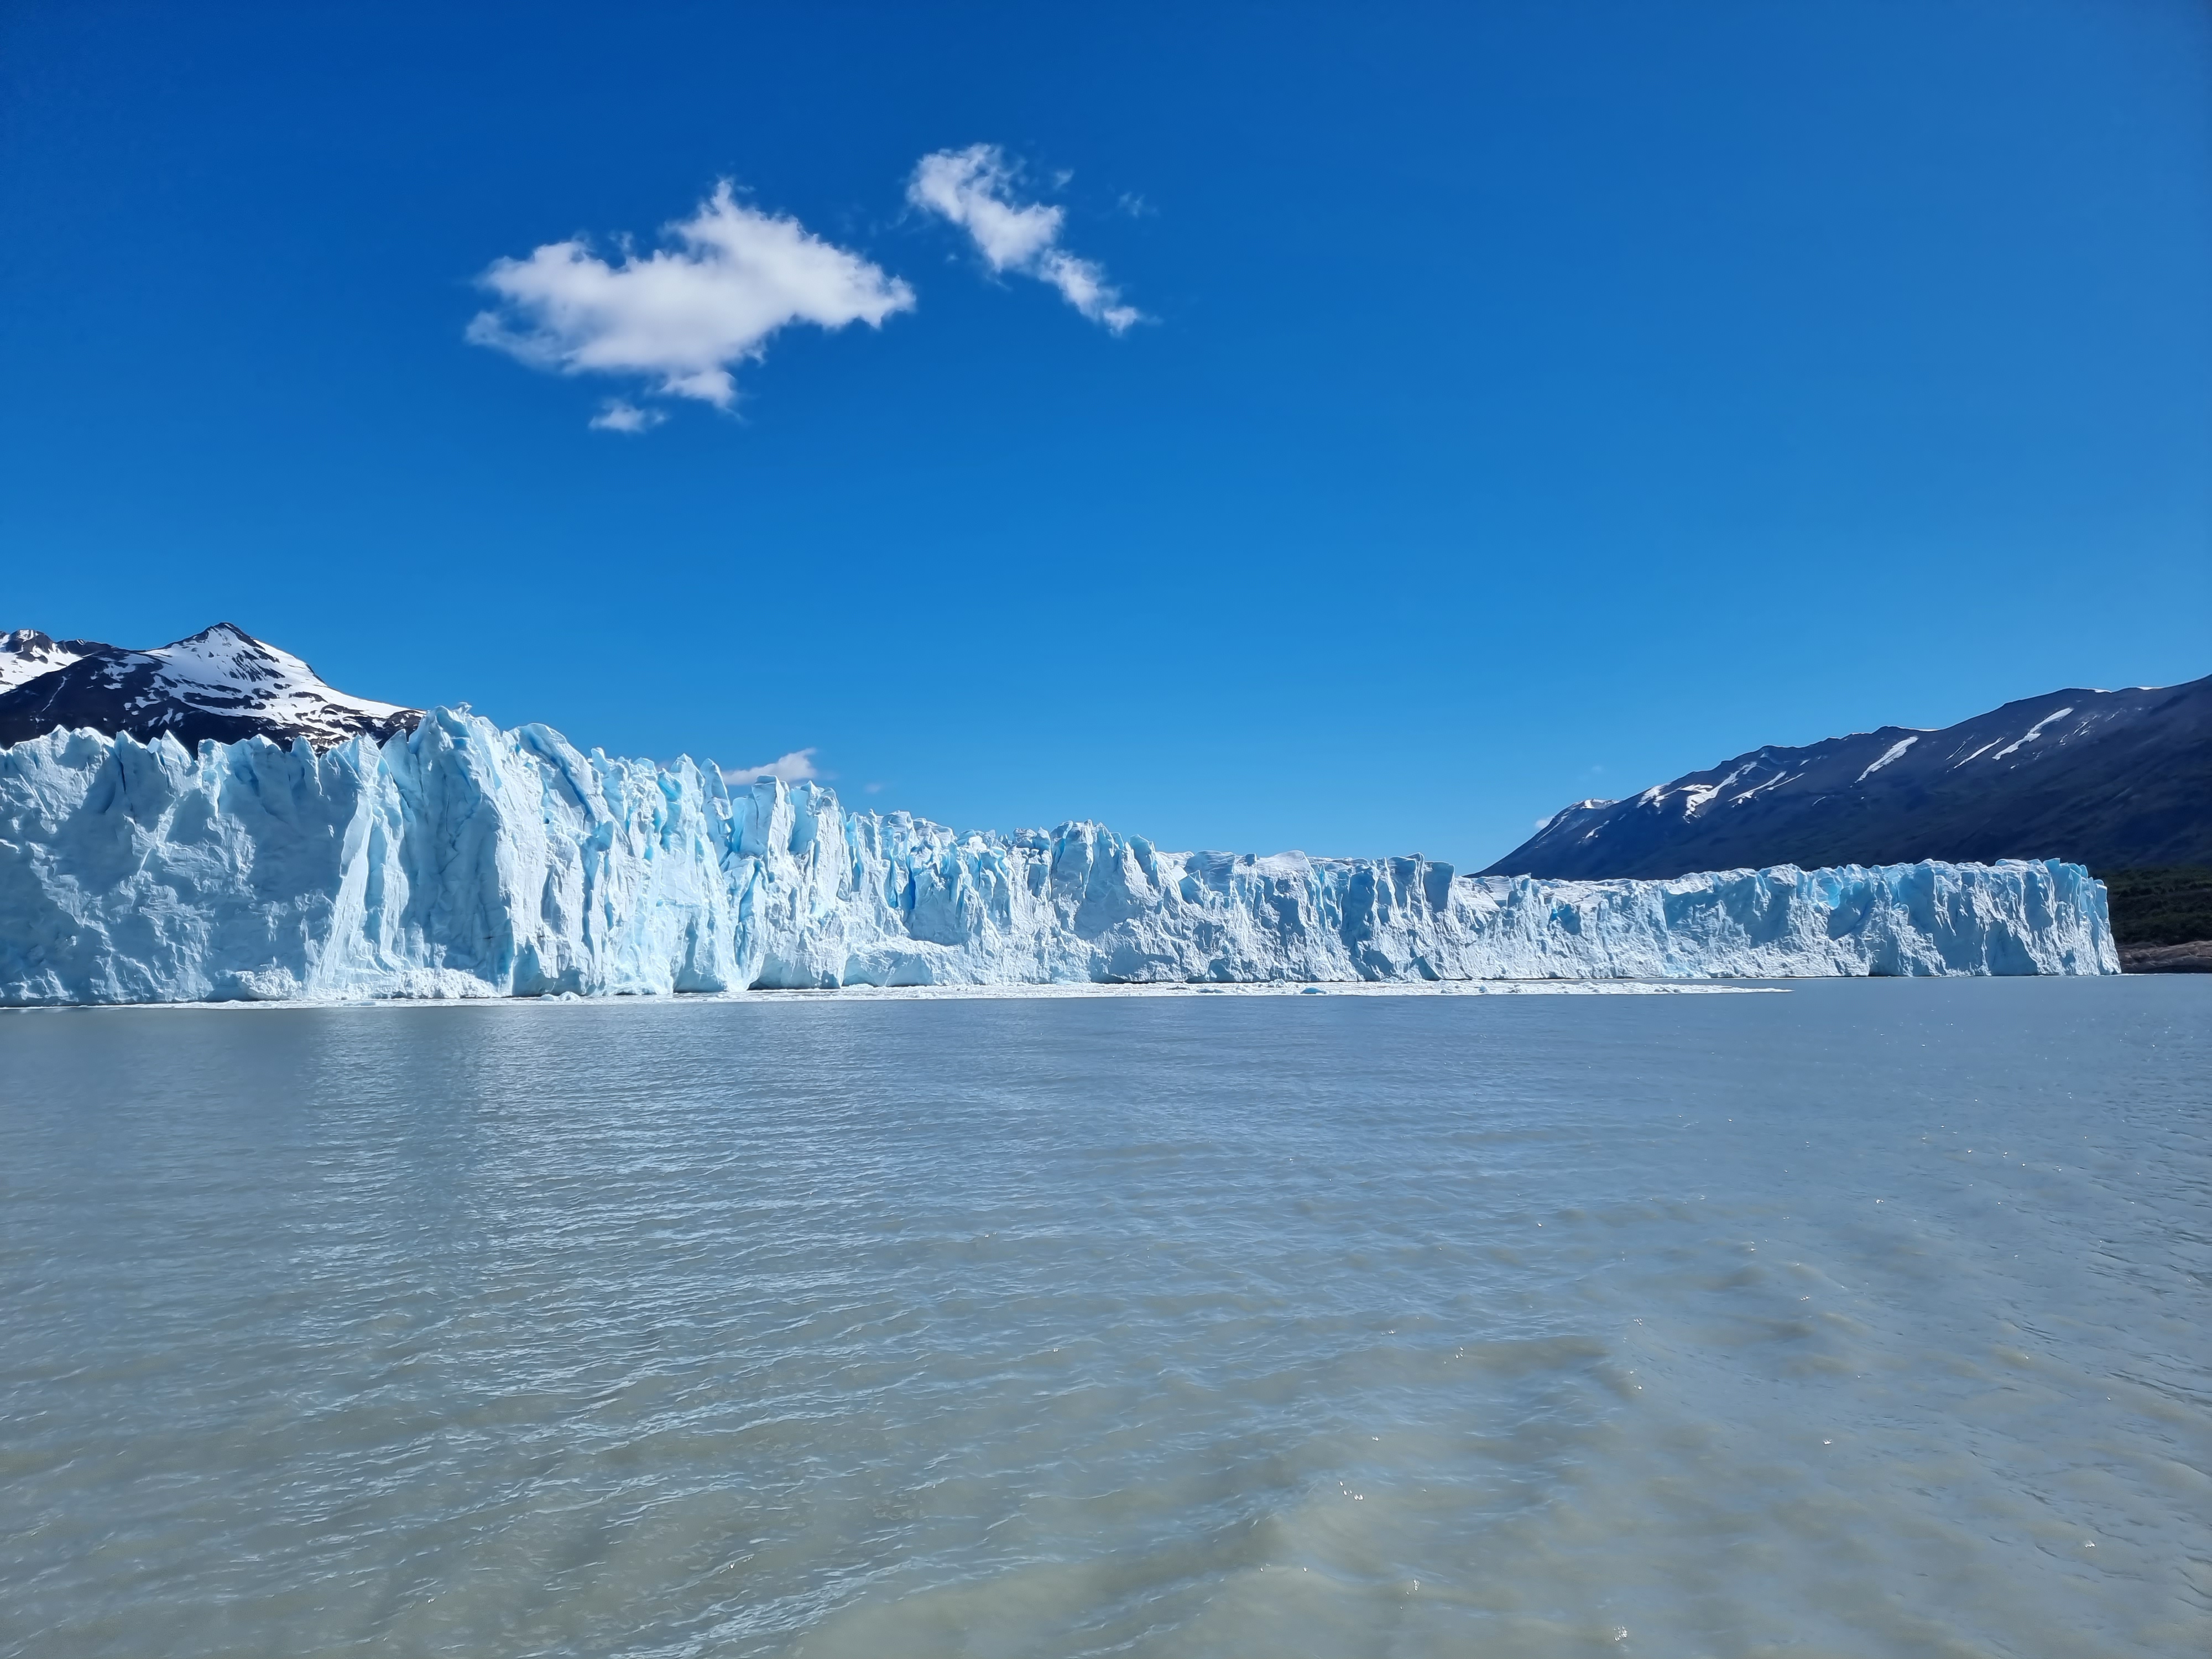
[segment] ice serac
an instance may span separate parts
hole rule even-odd
[[[2078,866],[2054,862],[1739,871],[1652,882],[1472,878],[1419,858],[1364,860],[1170,852],[1088,822],[1012,835],[959,834],[904,814],[847,813],[828,788],[765,781],[732,794],[712,765],[659,764],[582,753],[542,725],[504,731],[467,714],[439,708],[410,732],[318,749],[258,738],[226,744],[58,731],[0,751],[0,1004],[21,1005],[234,1000],[638,994],[851,985],[2117,972],[2101,886]]]

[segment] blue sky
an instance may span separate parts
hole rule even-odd
[[[2212,18],[2185,0],[1160,8],[102,4],[15,0],[0,31],[0,623],[140,646],[232,619],[363,695],[550,722],[587,746],[747,765],[803,750],[851,801],[994,828],[1094,816],[1170,844],[1491,860],[1569,799],[1621,793],[1746,749],[1888,723],[1936,725],[2057,685],[2168,683],[2212,671]]]

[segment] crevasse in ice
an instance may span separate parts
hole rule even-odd
[[[0,751],[0,1004],[673,993],[848,985],[2082,973],[2117,972],[2101,886],[2078,866],[2053,861],[1722,872],[1656,882],[1474,878],[1425,860],[1167,852],[1088,822],[1009,836],[956,833],[905,814],[847,813],[829,789],[766,781],[732,793],[714,768],[587,757],[543,725],[505,731],[467,713],[437,709],[413,733],[317,750],[259,739],[199,747],[60,730]]]

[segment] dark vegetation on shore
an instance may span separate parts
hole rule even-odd
[[[2212,972],[2212,866],[2186,865],[2097,871],[2106,887],[2110,916],[2124,970],[2130,972]]]
[[[2106,885],[2114,941],[2122,945],[2171,945],[2212,939],[2212,866],[2182,865],[2094,872]]]

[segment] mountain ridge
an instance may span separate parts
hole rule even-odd
[[[1618,800],[1576,802],[1553,815],[1534,836],[1482,872],[1562,878],[1667,878],[1695,870],[1891,864],[1931,859],[1959,862],[2057,857],[2095,869],[2212,864],[2212,676],[2178,685],[2106,690],[2073,687],[2013,702],[1944,728],[1887,726],[1801,746],[1765,745]]]

